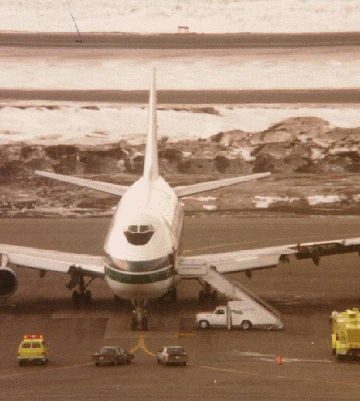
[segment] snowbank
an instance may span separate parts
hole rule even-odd
[[[346,200],[348,198],[344,195],[313,195],[315,196],[311,196],[307,197],[307,200],[310,206],[312,206],[320,204],[324,204],[339,203]]]
[[[276,196],[255,196],[253,200],[253,203],[256,208],[266,209],[267,208],[273,204],[278,203],[292,203],[299,200],[299,198],[284,197]]]
[[[60,144],[86,144],[109,143],[125,139],[135,144],[144,142],[147,124],[148,112],[147,107],[132,106],[98,105],[94,108],[74,103],[64,103],[60,105],[24,107],[24,103],[18,103],[13,107],[0,105],[0,144],[21,141],[45,144],[49,143]],[[254,106],[250,107],[216,106],[220,114],[194,113],[189,110],[179,110],[163,109],[158,111],[159,136],[168,136],[170,141],[198,138],[207,138],[218,133],[238,129],[246,131],[261,131],[278,122],[291,117],[303,117],[312,116],[321,118],[336,126],[345,127],[355,127],[360,126],[360,115],[358,107],[329,108],[293,107],[272,107]],[[248,150],[244,149],[241,155],[248,161],[251,157]]]

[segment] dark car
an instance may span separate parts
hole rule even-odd
[[[157,354],[157,362],[160,364],[170,365],[171,364],[181,365],[185,366],[187,364],[188,360],[188,356],[183,347],[175,345],[176,346],[164,346]]]
[[[100,351],[92,355],[92,359],[94,360],[96,366],[105,365],[112,365],[129,364],[134,357],[134,355],[120,347],[116,346],[103,346]]]

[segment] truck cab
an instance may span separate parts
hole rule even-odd
[[[218,306],[213,312],[205,313],[207,312],[202,313],[198,313],[196,316],[196,320],[198,325],[200,329],[206,329],[210,327],[226,327],[227,325],[227,306]]]

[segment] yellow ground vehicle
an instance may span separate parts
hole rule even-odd
[[[17,361],[20,366],[28,362],[34,362],[39,363],[44,365],[48,363],[48,347],[42,335],[25,335],[19,346],[17,356]]]
[[[341,312],[334,311],[331,316],[332,328],[332,352],[338,360],[347,359],[356,359],[360,358],[360,312],[358,308],[354,308]]]

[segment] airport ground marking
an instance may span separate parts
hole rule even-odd
[[[343,385],[348,385],[356,387],[360,387],[360,382],[342,381],[328,380],[308,378],[291,377],[282,375],[276,375],[272,376],[268,376],[265,378],[272,379],[270,378],[281,380],[293,381],[300,382],[323,383],[328,384]],[[214,366],[206,365],[192,365],[204,369],[237,374],[244,374],[252,376],[258,376],[264,378],[264,375],[255,372],[245,371],[237,369],[229,368],[222,368]]]
[[[177,332],[176,331],[175,336],[180,337],[192,337],[196,335],[195,333],[191,332]]]
[[[35,374],[38,375],[39,371],[37,370],[25,371],[26,368],[20,368],[24,370],[21,372],[16,372],[8,374],[2,375],[0,375],[0,380],[12,379],[13,378]],[[49,367],[41,371],[42,375],[44,373],[55,371],[58,370],[75,368],[80,367],[84,367],[88,366],[93,365],[93,362],[86,362],[88,363],[79,364],[67,365],[55,367]]]
[[[142,333],[141,335],[140,333],[138,343],[129,351],[132,353],[134,353],[138,351],[138,350],[142,350],[149,355],[153,357],[157,356],[156,355],[150,351],[147,347],[145,343],[145,337]]]
[[[149,350],[145,342],[145,335],[143,334],[139,334],[138,341],[138,343],[131,349],[130,350],[131,353],[135,353],[139,350],[145,351],[144,352],[153,357],[157,356],[155,354]],[[190,337],[195,336],[195,333],[189,332],[175,332],[173,336],[176,337]]]

